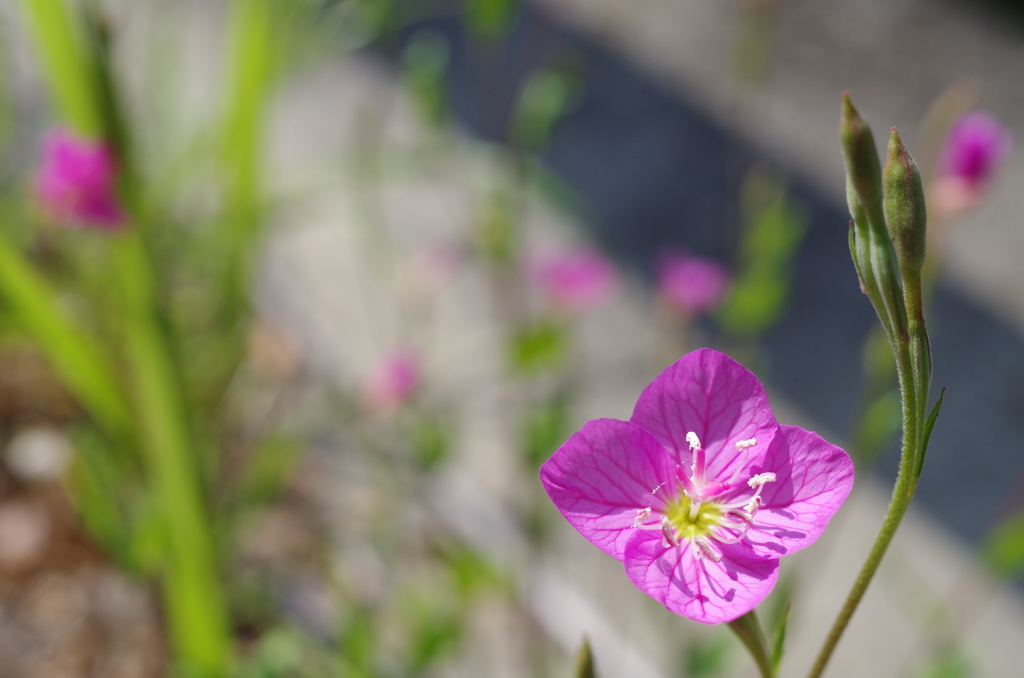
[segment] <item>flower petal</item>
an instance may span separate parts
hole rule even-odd
[[[729,545],[715,544],[723,553],[720,562],[695,558],[693,544],[686,540],[678,546],[664,546],[659,534],[637,531],[627,544],[624,562],[627,576],[641,590],[663,604],[671,611],[699,622],[714,624],[731,621],[752,610],[769,594],[777,581],[779,559],[756,555],[743,543]]]
[[[622,560],[626,542],[632,533],[638,531],[633,526],[638,511],[648,507],[660,510],[664,505],[664,498],[677,490],[672,457],[650,433],[631,423],[612,419],[600,419],[589,422],[556,451],[554,455],[542,465],[540,475],[543,486],[564,517],[587,539],[617,559]]]
[[[662,445],[676,452],[680,463],[689,466],[691,454],[685,437],[689,431],[695,432],[707,454],[707,475],[709,479],[727,481],[744,459],[750,464],[760,461],[768,449],[778,427],[763,387],[755,375],[729,356],[711,349],[700,349],[684,356],[664,370],[642,393],[635,408],[631,421],[652,433]],[[756,437],[757,444],[745,454],[736,450],[735,443]]]
[[[796,426],[782,425],[778,436],[765,457],[762,472],[775,472],[776,480],[765,485],[762,494],[762,507],[757,513],[745,540],[759,553],[778,557],[806,547],[818,538],[852,489],[854,474],[852,461],[845,451],[823,439],[815,433]]]

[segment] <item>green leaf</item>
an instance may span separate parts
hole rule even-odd
[[[404,52],[402,58],[404,69],[403,79],[421,114],[428,123],[438,125],[444,122],[447,111],[446,70],[450,55],[450,48],[446,37],[438,31],[431,29],[421,29],[414,34]]]
[[[473,33],[484,38],[495,39],[508,33],[511,27],[511,22],[515,15],[518,8],[519,0],[468,0],[465,6],[466,22]]]
[[[516,141],[527,149],[539,150],[544,146],[556,124],[569,108],[578,88],[578,83],[568,73],[545,67],[531,75],[522,88],[513,119],[513,125]]]
[[[892,390],[883,394],[871,403],[864,411],[854,435],[854,450],[858,457],[858,461],[863,460],[868,462],[876,458],[878,454],[893,438],[899,430],[902,422],[900,394],[898,390]]]
[[[524,328],[513,338],[510,350],[510,360],[516,371],[529,374],[559,368],[565,359],[568,351],[568,340],[562,327],[552,322],[543,322]]]
[[[999,575],[1005,577],[1012,577],[1024,572],[1024,509],[1005,519],[990,532],[987,538],[982,551],[983,560]]]
[[[776,323],[784,312],[792,278],[791,261],[807,230],[808,219],[804,210],[788,197],[783,186],[776,180],[762,171],[754,170],[746,180],[743,192],[743,204],[746,223],[739,249],[738,271],[730,296],[717,315],[717,320],[724,330],[736,335],[747,336],[759,335]]]
[[[922,432],[921,445],[916,462],[915,473],[915,479],[920,477],[922,470],[931,434],[940,410],[944,397],[945,387],[940,391],[940,395],[925,422]]]
[[[695,641],[687,647],[684,659],[686,674],[689,678],[711,678],[722,675],[725,670],[729,654],[730,646],[727,636],[720,635],[710,639]]]
[[[568,438],[568,398],[560,393],[536,406],[527,413],[524,429],[524,450],[526,462],[531,470],[536,469]]]
[[[426,471],[434,470],[449,457],[452,448],[453,426],[450,422],[438,416],[425,416],[418,418],[414,425],[412,442],[414,459],[420,468]]]

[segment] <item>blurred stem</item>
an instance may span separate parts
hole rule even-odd
[[[754,609],[739,618],[727,624],[743,643],[752,656],[763,678],[773,678],[774,673],[766,639]]]
[[[137,230],[131,230],[113,238],[115,260],[125,297],[125,323],[126,355],[133,388],[141,443],[151,486],[162,516],[169,558],[163,589],[171,636],[181,667],[186,673],[210,678],[227,675],[230,662],[229,622],[213,547],[213,537],[205,507],[180,391],[167,339],[157,316],[150,263]]]
[[[21,0],[23,12],[38,55],[44,66],[44,70],[56,108],[60,109],[74,130],[80,134],[95,138],[103,133],[103,124],[93,91],[93,75],[82,44],[81,26],[75,21],[76,15],[69,12],[64,0]]]

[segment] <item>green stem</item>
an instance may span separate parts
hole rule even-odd
[[[729,623],[730,627],[747,648],[751,654],[763,678],[774,678],[774,673],[765,637],[755,611],[752,610],[739,618]]]
[[[924,451],[919,449],[919,436],[923,420],[919,402],[920,390],[913,366],[909,344],[906,340],[900,341],[898,337],[893,346],[901,390],[903,409],[903,425],[904,433],[899,471],[891,502],[881,529],[863,566],[841,609],[807,678],[820,678],[833,652],[876,572],[904,516],[916,487],[915,471],[917,459]]]

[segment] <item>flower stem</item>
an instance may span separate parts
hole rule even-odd
[[[892,337],[900,385],[903,414],[903,439],[900,465],[892,499],[886,516],[876,540],[827,637],[807,678],[820,678],[836,646],[860,602],[901,522],[916,488],[917,458],[925,453],[920,447],[920,434],[924,420],[923,405],[927,396],[927,385],[922,389],[911,356],[910,341],[906,338]]]
[[[765,637],[755,611],[752,610],[739,618],[729,623],[730,627],[748,649],[752,656],[763,678],[774,678],[774,673]]]

